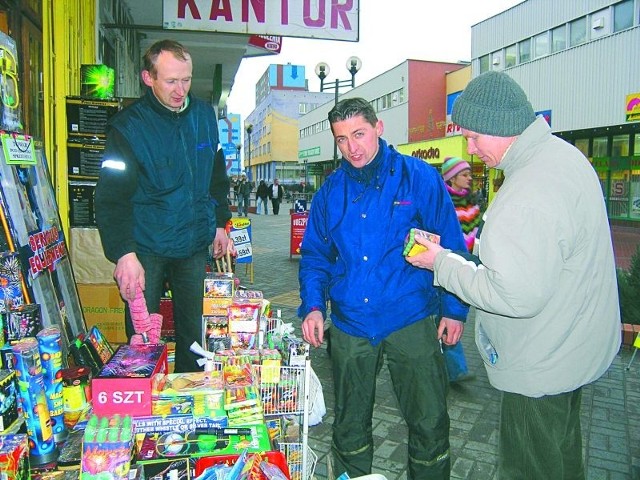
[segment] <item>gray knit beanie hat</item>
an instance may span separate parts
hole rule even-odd
[[[532,107],[521,87],[510,77],[506,73],[491,71],[482,74],[472,80],[453,104],[452,121],[462,128],[481,134],[504,137],[520,135],[536,118]]]

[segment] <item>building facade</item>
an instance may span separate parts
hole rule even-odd
[[[308,84],[305,74],[305,67],[298,65],[274,65],[269,66],[256,85],[256,108],[248,116],[245,122],[245,161],[244,166],[253,182],[264,180],[271,181],[277,177],[283,185],[314,184],[303,164],[298,162],[299,144],[298,146],[299,118],[307,112],[316,109],[334,97],[331,93],[308,92]]]
[[[535,111],[543,113],[555,134],[576,146],[589,158],[599,176],[611,222],[640,227],[640,65],[636,59],[640,57],[640,0],[586,0],[578,2],[557,2],[553,0],[527,0],[472,27],[472,76],[491,70],[504,71],[517,81],[527,93]]]
[[[415,155],[431,162],[441,163],[446,155],[464,155],[461,138],[454,139],[445,146],[434,149],[424,148],[427,141],[445,138],[447,126],[447,74],[468,68],[466,63],[454,63],[406,60],[399,65],[358,86],[339,96],[338,100],[360,96],[371,103],[384,125],[383,138],[401,152]],[[314,175],[319,184],[336,166],[340,156],[335,146],[327,117],[329,111],[336,102],[332,100],[300,118],[300,160]]]

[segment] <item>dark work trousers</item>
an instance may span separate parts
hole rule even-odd
[[[163,293],[165,278],[168,278],[172,294],[173,312],[176,338],[175,361],[175,372],[179,373],[200,370],[196,362],[198,357],[190,351],[191,344],[195,341],[202,343],[202,309],[203,287],[207,256],[207,250],[203,250],[189,258],[183,259],[177,259],[146,255],[137,255],[145,271],[145,288],[144,295],[149,313],[159,313],[160,299]],[[127,304],[125,311],[125,323],[126,333],[129,338],[135,333]]]
[[[499,442],[499,463],[498,478],[502,480],[583,480],[585,476],[583,463],[580,418],[580,409],[582,388],[574,391],[556,395],[533,398],[513,393],[503,392],[501,411],[501,420]]]
[[[272,198],[271,200],[272,204],[273,212],[274,215],[279,215],[280,201],[278,198]]]
[[[372,417],[375,398],[376,378],[381,368],[385,357],[401,412],[408,426],[409,480],[427,480],[448,479],[450,471],[449,442],[449,418],[446,405],[448,381],[443,357],[438,340],[434,317],[428,317],[394,333],[374,347],[367,339],[350,336],[331,325],[331,350],[335,395],[335,415],[332,446],[333,470],[336,477],[346,471],[350,477],[371,474],[373,455]]]

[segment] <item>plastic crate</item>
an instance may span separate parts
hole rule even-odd
[[[234,465],[240,455],[218,455],[198,458],[195,463],[195,477],[201,475],[204,470],[210,466],[223,464]],[[269,451],[261,454],[268,462],[279,467],[286,477],[291,480],[286,458],[284,453],[280,451]],[[262,479],[267,479],[263,475]]]

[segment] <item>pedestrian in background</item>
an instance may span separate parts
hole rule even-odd
[[[454,296],[434,287],[432,273],[409,265],[403,258],[404,240],[412,227],[439,234],[445,247],[464,250],[464,242],[452,203],[437,170],[421,160],[400,154],[382,139],[383,125],[367,99],[351,98],[337,103],[328,115],[333,135],[343,157],[339,168],[330,175],[315,195],[301,248],[299,275],[301,303],[299,310],[304,340],[316,348],[323,343],[327,300],[331,301],[331,355],[335,397],[332,449],[333,468],[336,475],[346,471],[350,477],[371,474],[374,447],[372,425],[377,375],[386,357],[396,396],[408,428],[408,479],[448,479],[450,472],[449,419],[446,402],[448,382],[440,342],[452,345],[459,342],[468,308]]]
[[[248,216],[250,203],[250,197],[252,189],[252,185],[247,179],[246,173],[242,173],[240,180],[238,184],[238,216]]]
[[[257,213],[261,215],[261,211],[266,215],[268,215],[268,204],[267,200],[269,196],[269,188],[266,184],[265,180],[260,180],[259,185],[256,192],[257,202]]]
[[[284,191],[283,187],[279,183],[279,179],[275,178],[273,183],[269,187],[269,198],[271,199],[273,212],[274,216],[279,214],[280,205],[284,196]]]
[[[190,347],[194,341],[200,342],[202,337],[202,291],[209,246],[213,241],[212,251],[215,258],[221,258],[227,251],[228,240],[224,227],[231,215],[227,199],[229,184],[224,161],[214,162],[219,141],[216,114],[210,104],[194,97],[189,93],[193,67],[190,54],[181,44],[170,40],[162,40],[151,45],[143,57],[142,79],[148,90],[142,97],[112,118],[108,124],[105,149],[95,196],[96,219],[105,255],[110,260],[116,264],[114,275],[122,298],[126,301],[125,326],[129,340],[135,332],[128,303],[135,299],[137,288],[142,289],[149,313],[158,313],[165,277],[169,279],[172,296],[176,336],[175,372],[185,372],[199,369]]]
[[[479,205],[475,202],[475,198],[472,192],[472,172],[470,164],[459,157],[447,157],[441,168],[441,173],[448,192],[452,199],[458,220],[460,224],[468,251],[472,252],[476,234],[481,220],[481,213]],[[452,346],[443,345],[443,350],[449,381],[453,383],[468,380],[472,378],[469,373],[462,342],[460,342]]]
[[[598,379],[609,367],[620,347],[620,321],[615,265],[608,219],[598,176],[584,155],[572,145],[554,136],[543,117],[537,119],[523,89],[504,72],[488,72],[472,80],[454,103],[451,120],[461,127],[469,155],[476,155],[486,166],[504,171],[504,182],[486,212],[477,239],[476,256],[418,239],[428,250],[408,259],[412,264],[434,270],[436,283],[476,308],[476,342],[484,361],[491,384],[502,392],[498,455],[500,479],[584,479],[580,417],[582,387]]]

